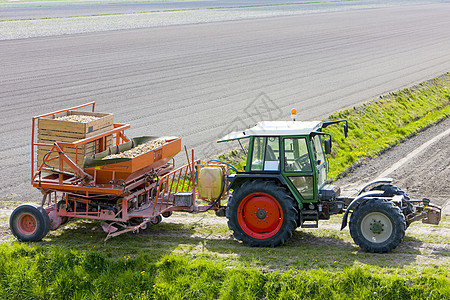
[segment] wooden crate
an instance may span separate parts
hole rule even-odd
[[[69,111],[53,115],[38,119],[38,143],[49,144],[53,145],[54,142],[72,142],[97,135],[104,132],[114,129],[114,118],[113,114],[89,112],[72,111]],[[78,152],[75,148],[67,147],[64,148],[64,153],[70,157],[78,166],[83,167],[84,156],[92,156],[101,149],[95,149],[95,142],[92,142],[78,147]],[[62,120],[57,120],[56,118],[69,115],[76,115],[93,116],[98,117],[98,119],[85,123]],[[39,167],[42,163],[44,156],[51,150],[52,146],[38,146],[37,157],[37,166]],[[59,160],[52,160],[46,164],[59,170]],[[111,135],[107,139],[107,146],[111,146],[113,141]],[[63,170],[69,172],[74,171],[65,164]],[[58,153],[52,153],[49,157],[57,157]],[[97,141],[97,148],[100,146]]]

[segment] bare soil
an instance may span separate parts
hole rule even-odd
[[[394,179],[394,184],[406,191],[411,198],[418,200],[426,198],[443,207],[445,214],[450,214],[449,206],[450,190],[449,180],[450,176],[450,135],[447,135],[442,138],[431,145],[391,173],[385,176]],[[436,125],[431,127],[393,147],[374,159],[369,159],[365,161],[358,167],[345,177],[335,184],[340,185],[343,195],[354,195],[367,183],[375,179],[388,168],[401,159],[429,140],[450,128],[450,120],[448,118]]]

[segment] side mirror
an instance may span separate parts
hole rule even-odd
[[[325,149],[325,154],[330,155],[328,154],[332,154],[331,153],[332,144],[331,139],[327,138],[329,139],[325,139],[324,141]]]
[[[344,133],[346,139],[348,135],[348,127],[346,123],[344,126]]]

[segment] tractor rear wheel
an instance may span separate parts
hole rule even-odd
[[[298,213],[294,201],[285,189],[274,183],[269,181],[256,180],[246,182],[240,187],[235,189],[232,196],[229,200],[226,215],[228,219],[228,226],[234,233],[235,238],[242,241],[245,245],[261,247],[272,247],[283,244],[291,237],[297,226]]]
[[[50,220],[48,215],[46,211],[40,206],[36,204],[30,203],[18,206],[12,213],[10,217],[10,227],[11,231],[16,238],[20,241],[25,242],[35,242],[40,240],[49,232],[50,226]]]
[[[383,253],[388,252],[397,247],[404,237],[406,229],[406,225],[405,218],[400,208],[392,202],[380,199],[375,200],[370,200],[363,203],[352,213],[349,226],[351,236],[356,244],[360,246],[363,250],[371,252]]]

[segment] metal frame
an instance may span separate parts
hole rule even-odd
[[[97,135],[72,142],[56,142],[52,144],[45,144],[36,142],[36,120],[45,117],[90,106],[95,110],[95,102],[90,102],[85,104],[37,116],[32,118],[31,169],[31,184],[43,193],[42,206],[47,205],[46,210],[52,217],[57,219],[54,223],[60,225],[62,217],[103,220],[113,222],[105,227],[108,234],[106,239],[130,231],[137,231],[149,222],[155,222],[162,213],[175,211],[198,212],[203,212],[211,209],[216,210],[221,207],[220,201],[223,197],[214,203],[202,206],[197,204],[196,177],[196,168],[201,165],[199,160],[194,160],[194,150],[189,163],[174,170],[171,164],[163,158],[159,164],[165,145],[154,150],[155,169],[142,165],[138,171],[131,170],[132,180],[112,180],[110,184],[98,184],[97,168],[81,169],[65,152],[66,148],[75,148],[75,160],[78,161],[78,148],[90,142],[98,143],[95,148],[95,154],[106,150],[106,138],[112,135],[116,145],[130,141],[123,132],[131,126],[127,124],[115,124],[113,129]],[[175,194],[180,191],[190,191],[191,199],[189,206],[176,206],[174,202]],[[49,153],[58,153],[55,157],[44,156],[43,162],[38,164],[34,152],[38,146],[46,146],[51,147]],[[50,168],[45,164],[52,160],[59,160],[59,168]],[[128,223],[132,219],[141,220],[140,224],[132,226]],[[116,170],[102,172],[111,172],[111,179],[115,178]],[[69,166],[72,173],[64,171],[64,166]],[[123,230],[117,231],[113,224],[121,226]],[[179,152],[174,144],[171,151]],[[174,139],[177,145],[181,143],[181,139]],[[141,158],[138,163],[143,163]]]

